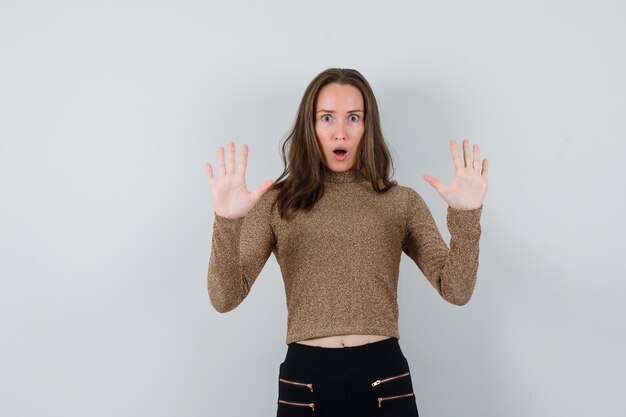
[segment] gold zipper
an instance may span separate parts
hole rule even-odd
[[[311,408],[313,412],[314,410],[315,412],[314,403],[303,403],[291,402],[279,399],[278,402],[281,403],[293,405],[302,406],[307,406]]]
[[[406,376],[410,374],[410,372],[407,372],[405,373],[387,378],[381,380],[377,380],[372,383],[372,387],[374,387],[380,384],[381,383],[385,382],[398,378]]]
[[[304,383],[293,381],[286,380],[281,378],[279,378],[279,381],[296,385],[306,386],[311,390],[309,391],[313,392],[313,384],[311,383]]]
[[[393,399],[395,399],[405,397],[412,396],[415,394],[413,393],[407,393],[409,394],[405,394],[389,397],[379,397],[378,400],[378,406],[380,409],[382,402],[383,401]]]

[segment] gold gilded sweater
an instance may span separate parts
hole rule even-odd
[[[391,336],[399,339],[398,322],[397,286],[401,253],[407,254],[441,296],[451,304],[462,305],[468,302],[475,287],[479,256],[480,218],[483,207],[470,210],[447,209],[447,224],[451,238],[449,247],[444,242],[430,211],[421,196],[413,188],[397,185],[381,195],[373,190],[368,180],[357,169],[341,172],[329,171],[326,176],[324,193],[309,213],[300,212],[289,222],[282,220],[276,207],[269,209],[279,190],[266,191],[244,218],[225,218],[214,212],[212,243],[208,271],[208,290],[211,303],[218,312],[227,312],[238,306],[246,297],[272,252],[279,264],[284,284],[288,316],[286,343],[324,336],[348,334],[370,334]]]

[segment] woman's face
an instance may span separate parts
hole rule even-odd
[[[354,167],[358,157],[357,150],[364,134],[364,108],[363,97],[357,88],[349,84],[343,85],[336,83],[329,83],[320,90],[317,98],[315,120],[315,131],[317,139],[322,149],[327,167],[336,172],[345,171]]]

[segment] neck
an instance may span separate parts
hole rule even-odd
[[[363,181],[366,179],[365,175],[356,169],[351,169],[344,171],[339,172],[328,169],[325,174],[325,179],[327,182],[338,183],[343,183],[358,182]]]

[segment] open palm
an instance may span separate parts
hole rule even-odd
[[[481,163],[479,146],[475,143],[473,147],[474,154],[472,160],[469,150],[470,145],[468,139],[463,139],[463,160],[460,158],[456,142],[453,138],[450,142],[450,146],[455,169],[455,175],[451,182],[447,184],[443,184],[434,177],[430,175],[424,174],[423,177],[427,182],[433,186],[450,207],[457,209],[466,210],[480,208],[484,201],[488,186],[487,175],[488,163],[486,158]]]
[[[273,180],[268,180],[263,183],[252,192],[248,191],[245,182],[245,174],[247,165],[248,147],[244,144],[242,148],[242,152],[239,164],[239,169],[235,173],[235,145],[233,141],[229,141],[228,146],[228,165],[225,164],[223,147],[218,147],[219,167],[219,171],[222,177],[218,179],[214,177],[211,164],[206,163],[205,167],[212,189],[213,204],[215,213],[223,217],[232,218],[240,218],[245,216],[251,209],[261,196],[272,184]]]

